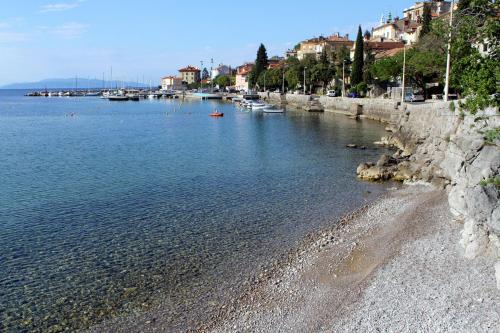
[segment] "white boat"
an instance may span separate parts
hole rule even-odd
[[[128,101],[129,99],[129,97],[124,95],[110,95],[108,98],[109,101]]]
[[[269,105],[262,103],[253,102],[251,105],[251,109],[254,110],[262,110],[269,107]]]
[[[64,95],[64,92],[60,91],[62,92],[58,92],[58,96],[61,97]]]
[[[263,112],[266,113],[283,113],[284,111],[284,109],[277,109],[270,107],[263,109]]]

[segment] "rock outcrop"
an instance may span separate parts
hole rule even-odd
[[[446,103],[434,103],[416,106],[409,105],[405,116],[397,123],[395,132],[381,139],[377,144],[395,148],[396,152],[391,156],[383,155],[377,163],[366,163],[359,166],[357,172],[360,178],[368,180],[383,180],[392,179],[400,181],[411,180],[424,180],[446,189],[449,195],[449,205],[452,213],[463,225],[460,243],[463,247],[465,256],[472,259],[480,255],[493,255],[497,260],[497,282],[500,288],[500,277],[498,271],[500,264],[500,191],[498,184],[500,165],[500,139],[496,137],[485,139],[486,133],[500,129],[500,115],[497,109],[489,109],[473,115],[450,111]]]

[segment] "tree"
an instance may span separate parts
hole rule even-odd
[[[202,72],[202,77],[201,75],[202,80],[205,80],[209,78],[210,76],[210,75],[206,67],[205,67]]]
[[[364,55],[364,45],[362,33],[361,26],[358,27],[358,33],[355,45],[355,50],[351,76],[351,84],[356,85],[362,81],[363,77]]]
[[[257,52],[256,60],[250,76],[250,81],[251,87],[254,87],[257,82],[259,77],[261,73],[267,69],[268,65],[268,58],[266,49],[264,45],[260,43],[260,46]]]
[[[420,34],[419,38],[420,37],[421,38],[430,32],[431,28],[431,24],[432,18],[431,8],[430,4],[426,3],[424,3],[423,15],[422,20],[422,24]]]
[[[215,78],[214,79],[214,84],[219,86],[220,88],[224,88],[231,85],[232,81],[230,76],[226,75],[220,75]]]
[[[499,106],[498,91],[498,84],[500,77],[500,66],[498,61],[499,51],[500,22],[497,18],[498,5],[495,0],[461,0],[459,4],[459,11],[455,17],[452,32],[454,36],[452,40],[452,72],[451,76],[452,86],[461,91],[466,98],[460,105],[472,113],[490,106]],[[485,46],[488,47],[485,53]],[[483,53],[478,50],[482,49]]]
[[[369,40],[371,38],[371,34],[370,31],[366,30],[364,34],[364,38],[365,40]]]

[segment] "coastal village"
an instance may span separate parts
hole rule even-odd
[[[314,94],[323,95],[328,93],[332,96],[401,98],[401,90],[403,75],[397,75],[381,84],[375,80],[364,80],[366,84],[356,87],[361,82],[352,82],[351,76],[356,50],[356,40],[347,34],[335,33],[329,36],[317,36],[297,43],[295,47],[286,51],[284,55],[266,58],[265,70],[261,70],[259,74],[265,73],[261,80],[253,75],[255,71],[255,62],[246,62],[234,68],[225,64],[213,65],[213,59],[210,67],[189,65],[180,69],[178,75],[170,75],[161,79],[161,89],[165,91],[177,91],[186,90],[190,91],[217,92],[224,91],[231,92],[270,91],[303,94]],[[451,1],[432,0],[417,2],[400,13],[386,13],[381,15],[378,26],[372,27],[362,27],[363,55],[366,65],[382,59],[394,57],[413,47],[419,40],[423,30],[430,24],[425,16],[430,14],[430,19],[448,22],[452,6]],[[414,89],[423,99],[428,98],[441,99],[443,89],[436,78],[435,82],[426,82],[426,92],[414,82],[407,80],[406,93],[410,99],[414,95]],[[319,63],[332,68],[320,68]],[[329,73],[321,75],[318,70]],[[456,3],[453,9],[457,9]]]

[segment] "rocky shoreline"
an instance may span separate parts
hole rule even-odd
[[[391,128],[392,134],[380,139],[379,145],[391,147],[397,150],[392,156],[384,155],[375,163],[364,163],[358,167],[357,172],[359,178],[367,180],[385,180],[410,181],[424,180],[446,190],[450,209],[455,219],[465,224],[462,230],[460,243],[465,257],[472,259],[483,255],[495,258],[497,285],[500,290],[500,191],[497,183],[500,178],[500,138],[496,136],[491,139],[486,134],[497,131],[500,127],[500,116],[497,109],[488,109],[475,115],[465,114],[458,111],[452,112],[448,109],[442,107],[435,109],[419,110],[410,112]]]

